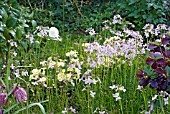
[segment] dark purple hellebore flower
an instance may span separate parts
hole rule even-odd
[[[7,100],[6,102],[5,99],[7,95],[7,93],[0,93],[0,106],[3,106],[8,104]]]

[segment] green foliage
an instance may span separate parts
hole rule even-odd
[[[18,49],[14,46],[15,47],[10,46],[10,41],[15,42],[16,42],[16,46],[18,41],[18,45],[19,43],[23,38],[24,28],[29,26],[26,24],[26,20],[24,19],[23,18],[21,14],[21,7],[20,9],[19,5],[16,0],[7,0],[3,2],[0,2],[0,54],[3,59],[3,63],[5,63],[5,60],[7,65],[9,55],[9,51],[11,48]],[[6,53],[6,57],[4,56]]]
[[[102,22],[113,17],[115,13],[116,14],[119,14],[125,18],[129,21],[133,23],[137,26],[137,30],[141,30],[143,26],[147,23],[151,23],[155,24],[162,23],[170,24],[169,20],[170,16],[170,8],[168,8],[170,3],[168,0],[128,0],[124,1],[120,0],[112,1],[99,1],[95,2],[91,0],[90,1],[86,1],[82,0],[83,1],[72,0],[66,1],[58,0],[56,1],[54,0],[38,2],[33,0],[30,0],[30,3],[25,2],[25,3],[21,2],[19,3],[25,6],[30,6],[32,11],[34,15],[34,19],[38,22],[38,24],[45,26],[51,26],[55,25],[58,28],[63,30],[61,31],[75,31],[79,30],[80,32],[79,34],[85,31],[87,28],[92,27],[97,31],[101,30],[100,26],[102,25]]]
[[[170,3],[167,0],[165,4],[165,0],[129,0],[123,1],[119,0],[117,1],[116,2],[116,7],[117,13],[121,14],[122,16],[127,18],[130,22],[134,22],[138,27],[142,27],[144,24],[149,23],[157,24],[162,23],[167,23],[167,17],[170,16],[170,15],[166,15],[168,14],[168,9],[166,9],[166,5]]]

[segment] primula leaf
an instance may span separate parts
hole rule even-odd
[[[153,110],[154,110],[158,107],[160,107],[160,101],[158,100],[156,100],[153,105]]]

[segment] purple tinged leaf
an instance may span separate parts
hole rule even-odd
[[[160,66],[158,67],[162,67],[166,66],[166,60],[162,58],[161,58],[157,60],[156,59],[156,63]]]
[[[142,78],[144,75],[144,71],[142,69],[141,71],[136,74],[136,75],[138,78]]]
[[[147,66],[148,65],[151,65],[155,62],[154,59],[153,59],[149,57],[148,57],[146,61]]]
[[[161,68],[158,68],[154,69],[155,72],[159,74],[163,74],[164,72],[165,71]]]
[[[161,85],[160,85],[163,90],[167,90],[166,89],[168,86],[168,81],[163,82]]]
[[[164,52],[165,50],[165,49],[162,45],[161,47],[159,46],[155,48],[154,47],[154,52]]]
[[[166,51],[165,52],[165,56],[168,58],[170,58],[170,49]]]
[[[149,56],[154,56],[154,52],[149,52]]]
[[[154,69],[156,69],[158,66],[156,62],[154,62],[151,67]]]
[[[142,78],[139,83],[139,85],[144,87],[148,85],[149,81],[149,78],[144,79],[146,78]]]
[[[158,82],[154,80],[150,80],[149,83],[150,83],[150,87],[153,88],[157,88],[158,86]]]
[[[154,55],[155,58],[162,58],[163,57],[161,53],[159,52],[155,52]]]
[[[152,43],[150,43],[148,47],[148,48],[152,50],[158,46]]]
[[[165,64],[168,65],[170,68],[170,61],[169,61]]]
[[[164,45],[168,45],[166,44],[170,43],[170,38],[162,38],[162,44]]]

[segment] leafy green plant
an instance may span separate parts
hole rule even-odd
[[[25,23],[25,21],[22,17],[20,13],[20,9],[19,5],[16,0],[8,1],[0,2],[0,35],[0,54],[2,58],[2,63],[6,65],[8,64],[8,60],[10,55],[10,53],[9,53],[11,49],[17,50],[17,48],[20,43],[23,44],[22,41],[23,37],[22,37],[24,32],[24,28],[29,26]]]
[[[140,27],[147,23],[151,23],[155,24],[162,23],[166,23],[167,21],[166,10],[163,4],[163,0],[128,0],[121,2],[123,1],[120,0],[116,1],[116,9],[117,13],[122,14],[122,16],[128,18],[129,21],[133,22]]]

